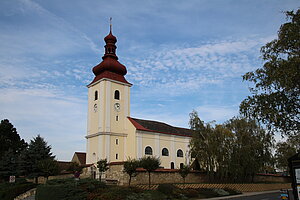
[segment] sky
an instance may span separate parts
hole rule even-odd
[[[160,121],[179,127],[189,127],[189,113],[196,109],[202,121],[222,123],[239,114],[239,103],[250,94],[248,87],[252,84],[242,81],[242,75],[263,66],[263,61],[260,56],[260,47],[276,38],[279,27],[286,19],[283,11],[294,10],[300,7],[299,0],[171,0],[85,0],[0,0],[0,119],[8,119],[16,128],[21,137],[28,142],[39,134],[47,141],[58,160],[70,161],[75,151],[86,152],[87,106],[87,86],[93,78],[92,68],[102,61],[105,44],[103,38],[109,33],[109,18],[112,17],[113,33],[117,38],[117,53],[120,62],[126,66],[128,72],[126,78],[131,84],[131,117]]]

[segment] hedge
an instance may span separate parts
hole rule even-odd
[[[0,199],[3,200],[12,200],[19,195],[26,192],[27,191],[37,186],[33,183],[3,183],[1,184],[0,185]]]

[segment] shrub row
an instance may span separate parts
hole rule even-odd
[[[21,182],[23,183],[4,183],[0,184],[0,199],[3,200],[12,200],[19,195],[26,192],[27,191],[37,186],[33,183]]]

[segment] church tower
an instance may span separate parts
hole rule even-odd
[[[96,163],[98,160],[106,158],[109,162],[121,161],[125,160],[126,142],[127,135],[125,134],[127,129],[127,117],[130,116],[130,89],[131,85],[124,77],[127,72],[126,67],[119,62],[116,53],[116,46],[117,38],[112,34],[111,25],[110,26],[110,33],[104,38],[105,44],[105,55],[102,57],[103,61],[92,69],[95,76],[92,82],[88,86],[88,103],[87,136],[86,135],[87,143],[87,163]]]

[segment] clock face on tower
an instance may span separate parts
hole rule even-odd
[[[120,104],[119,103],[115,103],[114,106],[115,109],[118,113],[120,110]]]

